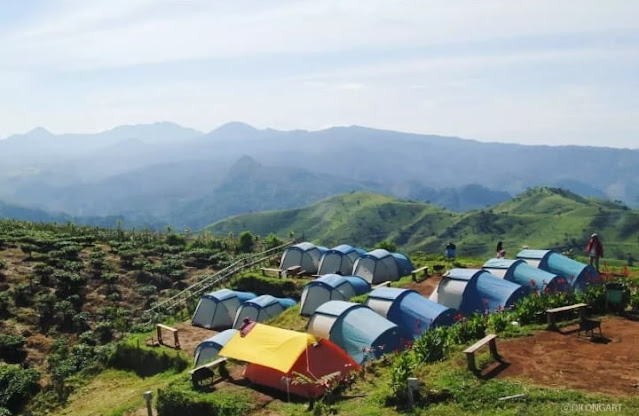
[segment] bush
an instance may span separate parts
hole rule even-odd
[[[108,365],[114,368],[133,371],[140,376],[146,377],[170,370],[178,372],[182,371],[190,365],[190,362],[177,353],[170,355],[163,351],[159,352],[143,348],[139,348],[128,344],[118,344],[114,353],[109,360]]]
[[[0,365],[0,393],[0,409],[4,408],[6,411],[18,413],[27,401],[38,392],[40,375],[35,369],[23,369],[16,366],[4,365]],[[0,411],[1,416],[3,411]]]
[[[247,276],[238,279],[233,286],[240,291],[248,291],[261,294],[266,294],[277,297],[290,297],[298,299],[300,298],[304,282],[291,279],[285,279],[269,278],[253,276]]]
[[[3,359],[8,362],[13,363],[18,363],[23,361],[26,355],[24,349],[25,339],[22,335],[18,335],[0,334],[0,359]]]
[[[222,392],[218,392],[214,395],[202,395],[194,392],[178,390],[175,386],[168,386],[167,388],[158,390],[157,407],[157,412],[158,416],[171,416],[175,415],[186,416],[214,415],[235,416],[245,415],[250,408],[247,402],[246,397],[234,395]]]
[[[9,307],[11,304],[11,297],[8,292],[0,292],[0,318],[4,318],[8,316],[9,312]]]

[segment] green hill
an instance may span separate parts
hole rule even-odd
[[[533,188],[508,201],[485,209],[459,214],[429,204],[398,199],[377,194],[358,192],[332,197],[299,209],[265,212],[238,216],[214,223],[204,229],[215,235],[237,234],[246,230],[262,236],[272,233],[286,237],[292,231],[297,236],[327,246],[347,243],[368,248],[383,240],[393,241],[404,251],[422,251],[440,253],[447,241],[455,241],[461,255],[488,256],[492,254],[497,241],[503,241],[510,255],[514,255],[524,245],[533,248],[551,248],[563,251],[571,249],[580,254],[590,234],[595,231],[602,236],[608,258],[626,259],[639,245],[639,213],[621,204],[593,198],[584,198],[566,190],[554,188]]]

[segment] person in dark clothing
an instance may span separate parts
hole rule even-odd
[[[456,255],[456,246],[454,243],[450,242],[445,247],[446,258],[450,260],[454,259]]]

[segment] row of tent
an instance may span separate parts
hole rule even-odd
[[[347,245],[340,245],[330,249],[307,242],[303,242],[292,246],[285,250],[280,261],[280,269],[285,270],[294,266],[300,266],[307,274],[320,275],[331,274],[352,275],[362,277],[371,284],[376,284],[386,281],[394,281],[403,276],[410,274],[414,269],[412,263],[408,257],[400,253],[392,253],[383,249],[378,249],[367,252],[365,250]]]
[[[254,293],[237,291],[225,289],[220,290],[203,295],[197,305],[192,320],[192,325],[210,329],[237,328],[241,326],[244,319],[248,319],[257,322],[262,322],[271,319],[298,302],[289,298],[278,298],[268,295],[258,296]]]
[[[496,311],[510,306],[527,294],[547,288],[551,290],[583,289],[596,274],[593,268],[548,250],[525,250],[514,260],[492,259],[486,262],[483,269],[452,269],[443,278],[429,300],[412,290],[395,288],[377,288],[370,293],[363,305],[346,301],[350,297],[370,290],[370,286],[362,277],[333,275],[323,276],[308,284],[302,296],[302,309],[307,305],[314,305],[303,314],[310,316],[305,334],[257,324],[247,335],[236,329],[224,331],[203,342],[196,350],[196,365],[201,365],[218,354],[250,363],[245,374],[254,383],[281,389],[305,397],[315,397],[322,393],[321,387],[291,384],[294,371],[319,378],[336,370],[344,374],[369,360],[388,352],[400,350],[430,328],[454,324],[457,316]],[[295,339],[296,349],[284,354],[290,346],[289,339]]]

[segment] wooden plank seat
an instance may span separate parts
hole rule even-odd
[[[548,326],[552,328],[556,326],[556,315],[559,314],[572,311],[579,311],[581,318],[584,318],[585,309],[588,305],[584,303],[575,304],[561,307],[546,309],[547,316],[547,320]]]
[[[419,268],[415,269],[411,272],[412,280],[415,281],[417,280],[419,274],[422,273],[424,277],[428,277],[429,275],[428,270],[429,272],[429,268],[427,265]]]
[[[193,386],[197,389],[209,384],[211,384],[215,375],[215,369],[218,369],[218,372],[221,378],[229,378],[229,373],[226,367],[227,357],[221,357],[213,361],[205,364],[194,369],[189,372]]]
[[[577,335],[580,336],[583,331],[587,336],[590,332],[590,338],[594,338],[595,335],[593,330],[598,329],[600,337],[603,337],[601,326],[601,321],[594,319],[582,318],[579,323],[579,330]]]
[[[495,334],[488,334],[483,338],[464,350],[467,359],[468,369],[473,372],[477,372],[475,361],[475,352],[483,346],[488,345],[491,354],[496,361],[501,359],[497,351],[496,341],[497,335]]]
[[[159,345],[163,345],[175,348],[176,349],[180,349],[179,337],[178,333],[178,329],[162,324],[156,324],[156,333]],[[163,335],[163,331],[168,331],[172,333],[173,337],[173,345],[169,345],[164,342]]]

